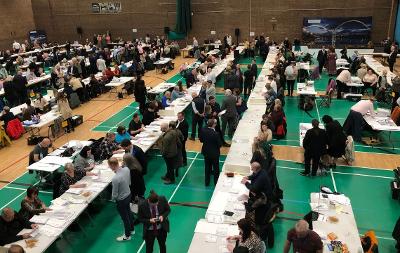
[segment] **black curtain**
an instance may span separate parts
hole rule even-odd
[[[190,31],[192,26],[191,21],[191,0],[177,0],[177,8],[176,27],[175,29],[177,33],[182,33],[186,34]]]

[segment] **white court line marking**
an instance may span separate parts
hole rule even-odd
[[[183,181],[186,176],[191,168],[199,153],[196,154],[196,155],[189,166],[185,173],[178,184],[171,196],[168,200],[168,202],[169,204],[176,193]],[[143,248],[145,245],[145,241],[143,241],[140,247],[137,252],[138,253],[140,253]]]
[[[391,171],[392,169],[376,168],[368,167],[358,166],[342,165],[337,165],[337,166],[353,168],[357,168],[373,170],[384,171]],[[291,162],[299,164],[304,164],[301,162],[296,161],[292,160],[278,159],[276,160],[281,161]],[[338,171],[337,173],[339,173]]]
[[[97,127],[109,129],[106,131],[109,132],[114,128],[117,126],[119,126],[121,122],[125,121],[127,118],[132,117],[132,115],[138,111],[138,109],[137,109],[131,113],[127,114],[129,115],[127,116],[117,123],[116,126],[100,126],[101,124],[114,116],[112,116],[102,122],[97,126],[91,129],[91,131],[104,132],[104,131],[99,130],[95,130],[93,129]],[[119,113],[126,108],[128,107],[126,107],[124,108],[117,113]]]
[[[339,174],[348,175],[357,176],[368,177],[377,178],[388,179],[392,180],[394,178],[390,177],[380,176],[375,175],[371,175],[355,173],[348,173],[332,171],[333,174]],[[300,168],[295,168],[284,166],[277,166],[277,168],[282,168],[292,170],[302,171],[302,169]]]
[[[7,187],[9,185],[17,180],[23,176],[28,172],[26,170],[25,172],[13,180],[8,183],[2,187],[1,188]]]
[[[334,191],[337,192],[337,188],[336,184],[332,170],[331,168],[330,171],[332,182],[334,187]]]
[[[99,126],[106,121],[119,113],[126,108],[135,108],[137,112],[138,108],[137,106],[131,106],[131,104],[130,104],[126,106],[120,110],[116,112],[110,116],[105,120],[101,122],[97,125],[91,129],[91,132],[94,128],[98,127],[102,127],[103,126]],[[102,113],[101,111],[100,113]]]
[[[5,186],[7,187],[3,187],[7,189],[12,189],[24,191],[26,192],[27,189],[17,187]],[[39,190],[40,193],[50,194],[54,194],[51,192],[47,191],[43,191]]]
[[[14,198],[11,200],[6,204],[2,207],[0,209],[3,209],[9,205],[24,194],[26,194],[26,193],[24,190],[22,193],[18,195]],[[40,181],[39,181],[35,183],[34,182],[33,186],[37,185]]]

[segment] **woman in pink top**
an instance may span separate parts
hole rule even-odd
[[[327,66],[328,68],[328,72],[329,76],[335,75],[336,73],[336,60],[337,56],[333,47],[331,47],[328,54],[327,59],[328,57],[328,62]]]
[[[376,74],[374,73],[373,73],[372,69],[368,69],[367,74],[365,74],[362,81],[363,81],[364,85],[363,89],[363,93],[368,88],[372,88],[373,94],[375,97],[377,86],[378,78]]]

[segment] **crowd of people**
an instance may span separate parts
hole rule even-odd
[[[152,252],[155,239],[159,242],[160,253],[166,252],[166,239],[170,228],[168,217],[171,211],[168,200],[152,190],[145,200],[146,184],[144,177],[149,169],[146,155],[139,146],[132,144],[131,140],[159,117],[158,111],[170,106],[171,102],[187,94],[181,82],[171,90],[165,92],[160,98],[152,94],[147,94],[145,82],[141,78],[145,71],[151,69],[152,62],[162,56],[174,54],[164,38],[152,39],[148,36],[131,44],[123,43],[111,50],[105,46],[112,40],[109,32],[105,35],[94,36],[92,42],[87,41],[81,50],[66,50],[66,59],[70,59],[70,63],[58,55],[58,48],[45,58],[54,66],[50,84],[55,88],[65,88],[57,97],[57,105],[64,119],[71,120],[72,112],[68,99],[75,91],[82,102],[90,96],[90,90],[96,93],[95,85],[103,86],[115,76],[127,75],[137,77],[131,90],[139,104],[139,113],[134,113],[128,126],[118,125],[116,133],[110,132],[91,146],[84,146],[74,162],[65,165],[65,170],[55,183],[54,190],[56,198],[71,188],[82,188],[87,186],[78,182],[85,176],[91,175],[96,161],[107,160],[109,166],[115,173],[112,182],[112,196],[124,226],[124,234],[115,239],[119,241],[129,241],[135,232],[135,225],[139,222],[143,224],[143,237],[146,243],[146,252]],[[188,165],[185,142],[200,140],[201,152],[204,157],[204,185],[209,186],[212,180],[216,186],[220,173],[220,148],[231,146],[225,139],[225,132],[232,139],[242,113],[247,109],[246,100],[255,84],[258,68],[255,59],[242,74],[239,63],[230,61],[225,71],[224,94],[221,105],[217,102],[215,85],[217,77],[212,75],[212,68],[219,59],[214,55],[207,56],[198,44],[197,39],[193,38],[194,55],[200,62],[197,68],[189,69],[185,66],[181,68],[187,88],[201,81],[202,87],[199,93],[192,93],[192,115],[190,124],[185,118],[186,112],[177,113],[177,120],[161,124],[160,128],[163,133],[157,144],[166,166],[165,176],[160,177],[165,184],[175,184],[181,168]],[[253,141],[250,165],[251,173],[240,182],[249,190],[249,198],[245,203],[246,217],[237,222],[240,232],[239,236],[227,237],[229,251],[259,253],[268,248],[274,247],[275,241],[273,222],[277,214],[283,210],[283,191],[279,186],[271,140],[285,138],[287,131],[287,119],[284,111],[285,95],[293,97],[295,81],[302,77],[296,66],[296,57],[287,38],[279,45],[267,37],[259,36],[255,42],[245,42],[245,54],[249,56],[260,55],[265,61],[271,47],[279,47],[275,62],[265,86],[266,111],[259,123],[259,131]],[[320,122],[314,118],[311,123],[313,127],[306,132],[303,143],[305,170],[300,174],[316,176],[324,156],[328,166],[335,167],[337,159],[345,155],[351,163],[351,140],[348,135],[359,141],[361,137],[362,115],[373,111],[373,100],[362,100],[353,106],[343,127],[335,119],[328,115],[322,117],[325,129],[320,128]],[[337,89],[339,99],[346,88],[353,71],[363,82],[366,89],[371,87],[375,96],[388,87],[385,73],[379,77],[366,67],[364,57],[357,55],[348,58],[344,50],[341,55],[352,62],[351,69],[336,73],[336,50],[322,48],[318,54],[317,76],[326,68],[330,76],[327,91]],[[38,197],[38,190],[31,186],[21,204],[21,209],[18,213],[8,207],[3,209],[0,224],[0,246],[23,239],[29,238],[29,234],[17,235],[21,229],[38,226],[28,221],[32,216],[49,210]],[[5,92],[7,79],[15,87],[24,87],[14,98],[6,92],[6,103],[1,118],[6,124],[16,117],[10,111],[10,106],[26,103],[22,117],[27,120],[44,111],[47,103],[41,96],[33,107],[26,86],[28,80],[19,69],[12,80],[6,74],[4,86]],[[284,251],[289,253],[291,246],[295,252],[322,252],[322,240],[306,220],[300,220],[287,234]],[[30,155],[30,164],[38,161],[47,155],[52,142],[47,137],[35,146]],[[233,44],[231,36],[224,36],[222,58],[229,53]],[[132,204],[138,205],[137,218],[132,213],[131,208]],[[90,76],[90,84],[86,85],[78,79]],[[124,153],[121,164],[113,155],[118,153]],[[94,75],[100,71],[104,74],[99,81]],[[299,50],[300,40],[295,40],[295,49]],[[21,52],[22,48],[15,45],[14,52]],[[68,131],[74,131],[70,121]],[[127,68],[126,63],[131,61],[132,65]],[[5,61],[10,52],[5,52]],[[43,69],[37,72],[42,75]],[[332,77],[338,74],[335,81]],[[86,58],[90,64],[86,66]],[[393,52],[398,50],[393,46]],[[6,69],[9,74],[11,69]]]

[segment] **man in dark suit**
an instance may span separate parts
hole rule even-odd
[[[388,59],[389,68],[391,72],[393,72],[395,61],[396,63],[397,55],[397,46],[393,45],[392,44],[391,49]]]
[[[255,85],[255,81],[257,76],[258,68],[256,62],[255,58],[254,60],[253,58],[250,70],[253,76],[254,77],[256,78],[253,79],[253,83],[251,89],[253,89]]]
[[[319,64],[319,73],[321,74],[323,69],[323,65],[324,66],[327,59],[327,52],[325,48],[325,46],[323,46],[321,50],[320,49],[317,56],[317,60]]]
[[[248,190],[254,193],[264,193],[267,197],[268,199],[272,198],[273,194],[272,193],[272,189],[268,175],[266,170],[262,169],[260,163],[256,162],[252,162],[251,165],[252,174],[251,175],[247,177],[243,177],[241,183],[245,185]]]
[[[145,240],[146,248],[146,253],[152,253],[155,239],[159,242],[160,253],[166,253],[166,244],[167,234],[169,230],[170,225],[169,224],[168,216],[171,210],[168,202],[164,196],[159,196],[153,191],[151,191],[148,199],[140,204],[138,210],[138,216],[139,220],[143,225],[143,239]]]
[[[186,84],[187,88],[189,88],[194,84],[197,82],[197,73],[196,69],[194,69],[189,73],[187,74],[186,79]]]
[[[184,140],[182,144],[182,150],[183,166],[187,166],[187,161],[186,146],[186,142],[188,138],[188,134],[189,126],[185,118],[184,112],[179,112],[177,115],[176,128],[179,129],[184,137]]]
[[[197,95],[199,94],[195,93],[195,91],[192,95],[193,100],[192,101],[192,107],[193,111],[192,120],[192,131],[191,135],[190,140],[195,140],[196,134],[196,126],[198,129],[198,136],[200,136],[200,132],[203,124],[205,113],[205,106],[206,104],[204,99]]]
[[[220,173],[219,168],[220,147],[222,146],[222,142],[219,135],[215,130],[217,123],[216,119],[209,119],[207,122],[207,127],[203,128],[201,133],[200,138],[201,143],[203,143],[201,151],[204,157],[205,169],[205,185],[209,187],[210,181],[210,177],[212,173],[214,177],[214,184],[216,185]]]
[[[227,125],[228,125],[228,136],[231,137],[233,136],[236,125],[238,119],[238,115],[236,107],[236,97],[232,95],[232,91],[228,89],[226,90],[225,91],[225,96],[222,103],[221,110],[221,111],[226,110],[226,112],[221,116],[222,122],[222,133],[224,136]]]
[[[319,121],[313,118],[312,123],[312,128],[307,131],[305,137],[303,141],[304,152],[305,164],[305,170],[299,174],[306,176],[310,174],[310,164],[312,159],[312,170],[311,175],[315,177],[319,166],[320,157],[326,153],[327,141],[327,137],[325,129],[319,129]]]
[[[26,102],[27,98],[28,98],[27,93],[27,86],[26,86],[28,83],[26,77],[25,78],[22,74],[22,71],[19,69],[13,79],[14,87],[15,91],[17,95],[17,105],[19,105]]]
[[[147,163],[148,165],[147,157],[143,150],[139,147],[135,145],[134,145],[127,139],[123,139],[120,145],[122,147],[121,148],[125,150],[125,153],[131,153],[139,162],[142,167],[142,174],[145,175],[147,174]]]

